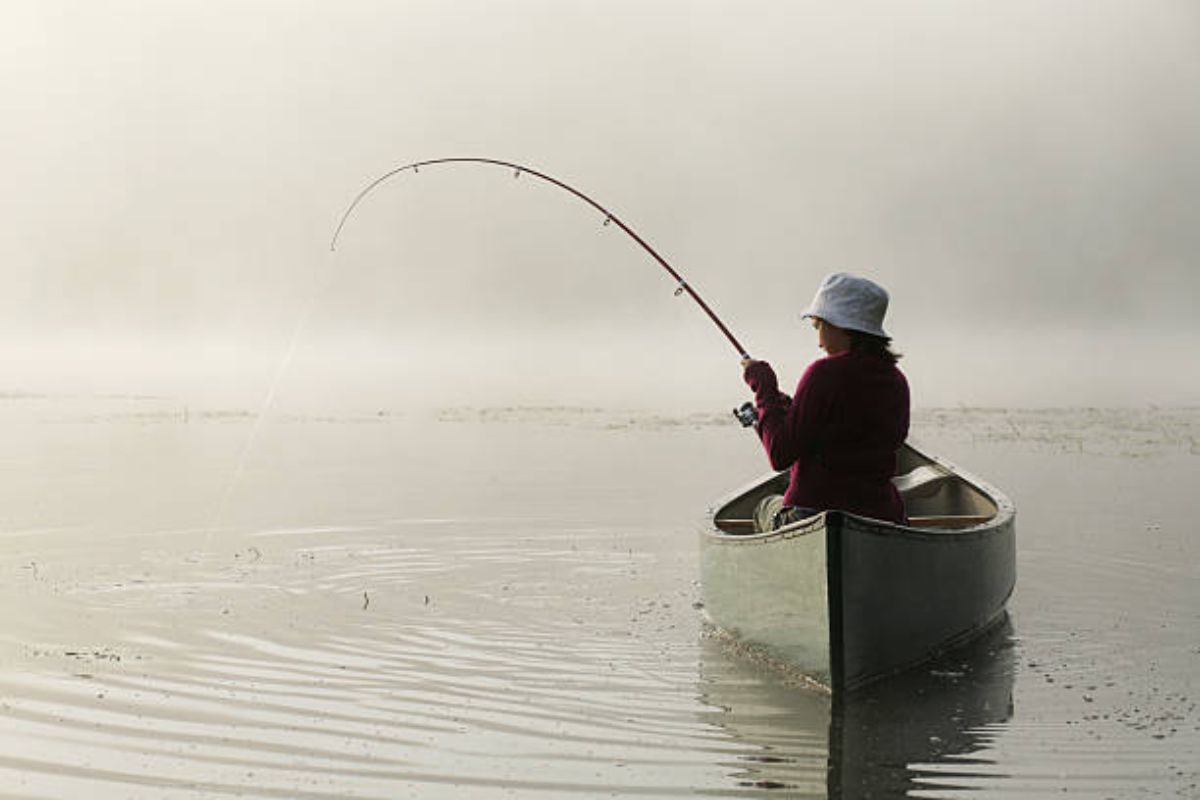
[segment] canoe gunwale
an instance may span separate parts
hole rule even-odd
[[[826,517],[831,512],[823,512],[769,532],[737,534],[722,530],[716,522],[717,510],[710,510],[706,515],[706,526],[703,533],[709,537],[712,544],[738,546],[766,545],[819,532],[824,530]]]
[[[853,518],[864,527],[875,529],[870,532],[892,536],[901,535],[917,539],[925,537],[938,540],[970,534],[985,535],[990,529],[1005,526],[1015,517],[1015,505],[1003,492],[993,485],[940,457],[927,454],[909,442],[906,447],[921,457],[945,470],[952,476],[975,488],[996,506],[996,513],[988,520],[958,527],[916,527],[870,518],[844,511],[827,511],[773,531],[762,533],[731,533],[722,529],[717,518],[730,505],[750,495],[760,492],[764,486],[788,474],[786,470],[769,472],[727,494],[705,512],[703,533],[711,538],[713,544],[764,544],[794,536],[807,534],[824,524],[823,519],[832,512]]]

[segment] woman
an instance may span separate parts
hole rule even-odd
[[[818,334],[818,345],[828,354],[807,367],[792,399],[779,391],[776,376],[768,362],[743,359],[744,379],[754,392],[759,421],[756,426],[773,469],[791,468],[788,492],[763,499],[756,512],[756,529],[768,531],[825,510],[836,509],[903,524],[906,520],[903,502],[890,480],[895,471],[897,452],[907,436],[909,423],[909,389],[882,325],[889,299],[885,290],[872,281],[844,273],[827,275],[803,318],[811,319]]]

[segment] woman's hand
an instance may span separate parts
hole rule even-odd
[[[775,373],[769,363],[748,357],[742,359],[743,371],[743,380],[751,389],[757,393],[760,387],[764,387],[770,392],[777,391],[777,381]]]

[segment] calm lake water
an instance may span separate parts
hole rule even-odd
[[[469,409],[324,417],[197,410],[153,398],[7,398],[0,401],[5,448],[0,489],[0,796],[9,798],[739,797],[1200,797],[1200,493],[1200,410],[949,410],[918,413],[913,440],[1005,489],[1018,507],[1018,584],[1008,624],[968,650],[853,697],[843,707],[707,637],[700,620],[696,532],[707,504],[766,469],[756,442],[724,413],[671,416],[592,409]]]

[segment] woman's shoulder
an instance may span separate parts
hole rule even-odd
[[[806,370],[806,374],[823,375],[835,375],[843,371],[856,369],[855,360],[849,350],[844,352],[825,356],[811,362]]]
[[[802,374],[799,383],[799,387],[809,387],[825,385],[838,382],[843,374],[841,366],[838,362],[842,355],[821,357],[809,363]]]
[[[812,374],[815,378],[832,379],[849,378],[861,375],[884,373],[900,381],[905,381],[904,375],[892,360],[871,354],[847,351],[821,358],[811,363],[806,371],[806,375]]]
[[[813,375],[827,373],[830,369],[828,362],[832,359],[828,355],[814,360],[809,363],[802,374],[803,378],[807,378]]]

